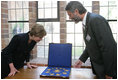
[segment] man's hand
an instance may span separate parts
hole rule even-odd
[[[17,72],[20,72],[14,67],[13,63],[10,63],[9,65],[10,69],[10,73],[8,74],[9,78],[10,76],[14,76]]]
[[[38,67],[35,65],[30,65],[29,61],[28,63],[27,61],[27,66],[29,69],[36,68]]]
[[[75,62],[74,67],[75,68],[81,68],[83,62],[80,60],[79,60]]]

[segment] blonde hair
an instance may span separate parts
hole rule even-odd
[[[43,26],[44,25],[39,24],[35,24],[32,28],[30,32],[30,35],[33,36],[34,34],[34,36],[42,38],[43,37],[46,35],[46,32]]]

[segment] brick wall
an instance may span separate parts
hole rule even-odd
[[[37,20],[36,12],[37,14],[36,10],[37,12],[36,5],[36,1],[29,1],[29,28],[30,30],[35,23],[36,25],[36,18]],[[37,45],[35,45],[35,46],[31,53],[32,53],[31,56],[31,58],[33,58],[37,57]]]
[[[60,10],[60,43],[66,43],[66,10],[65,12],[66,1],[60,1],[60,8],[59,6]]]
[[[34,24],[36,24],[36,18],[37,20],[36,11],[37,11],[36,6],[36,1],[29,1],[29,28],[31,29]]]
[[[100,9],[99,5],[99,1],[92,1],[92,12],[95,13],[99,14],[99,7]]]
[[[8,6],[7,1],[1,1],[1,49],[5,48],[8,44],[9,42],[9,33],[8,20]]]

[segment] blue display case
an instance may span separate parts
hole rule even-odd
[[[48,77],[63,78],[69,78],[70,73],[71,69],[71,62],[72,58],[71,60],[72,56],[71,58],[72,54],[72,44],[67,43],[63,44],[57,43],[50,43],[49,46],[48,62],[48,67],[41,73],[40,77]]]

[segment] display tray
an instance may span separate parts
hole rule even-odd
[[[71,64],[72,52],[72,44],[67,43],[63,44],[57,43],[50,43],[49,46],[48,62],[48,67],[41,73],[40,77],[46,77],[61,78],[69,78],[71,68]]]
[[[58,78],[62,78],[69,79],[69,75],[70,75],[71,68],[59,67],[47,67],[42,73],[40,76],[41,77],[47,77]]]

